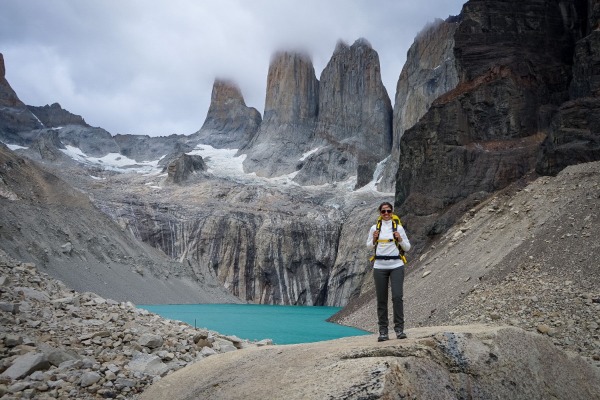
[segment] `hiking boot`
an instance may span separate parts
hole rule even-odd
[[[397,330],[395,331],[397,339],[403,339],[407,338],[407,335],[401,330]]]
[[[379,342],[390,340],[389,339],[387,328],[386,330],[381,329],[379,334],[378,341]]]

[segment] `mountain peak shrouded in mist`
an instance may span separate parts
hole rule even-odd
[[[211,103],[206,118],[202,127],[199,131],[191,136],[194,140],[220,148],[238,148],[243,147],[252,139],[261,123],[262,119],[260,113],[254,108],[246,106],[243,96],[239,87],[235,82],[227,79],[216,79],[214,82],[211,97]]]

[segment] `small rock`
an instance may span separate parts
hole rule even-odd
[[[82,375],[80,385],[82,387],[87,387],[92,385],[98,382],[101,378],[100,374],[96,373],[98,372],[90,371],[92,372],[86,372]]]

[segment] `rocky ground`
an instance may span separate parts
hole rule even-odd
[[[600,373],[579,357],[567,354],[556,347],[545,337],[515,327],[480,325],[429,327],[414,328],[407,331],[408,339],[377,342],[374,335],[352,337],[314,343],[256,348],[215,356],[176,372],[159,381],[140,396],[141,400],[169,399],[173,400],[218,399],[229,400],[304,399],[356,400],[363,399],[509,399],[513,400],[550,399],[600,399]]]
[[[83,399],[106,398],[133,398],[151,384],[174,371],[210,356],[243,348],[270,344],[269,340],[253,343],[230,336],[226,336],[204,329],[197,329],[179,321],[167,320],[127,302],[117,302],[89,292],[79,293],[69,289],[62,283],[37,270],[34,264],[16,262],[0,252],[0,399],[33,398],[37,399],[64,398]]]

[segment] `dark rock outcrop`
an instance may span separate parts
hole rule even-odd
[[[551,127],[552,118],[559,106],[568,99],[575,40],[581,37],[580,22],[584,15],[578,7],[581,2],[529,0],[518,2],[470,1],[464,5],[459,25],[454,36],[455,43],[454,50],[459,79],[457,87],[436,100],[422,119],[404,134],[400,146],[401,155],[396,188],[396,202],[405,218],[413,226],[418,237],[435,235],[445,231],[466,209],[486,196],[533,171],[540,146]]]
[[[254,108],[246,106],[244,99],[238,86],[233,82],[221,79],[217,79],[214,83],[212,91],[210,106],[204,123],[201,129],[190,137],[192,140],[218,148],[241,148],[247,145],[257,131],[261,123],[261,117],[259,112]]]
[[[76,125],[90,127],[81,116],[73,114],[62,108],[59,103],[54,103],[51,105],[46,105],[42,107],[28,106],[27,107],[43,124],[47,128],[62,127],[68,125]]]
[[[544,143],[538,158],[537,171],[542,174],[555,175],[568,165],[591,161],[600,160],[600,31],[595,30],[578,42],[575,49],[573,72],[573,78],[570,88],[571,100],[561,105],[551,127],[548,137]]]
[[[259,130],[247,147],[240,152],[248,155],[244,162],[244,169],[262,176],[277,176],[291,173],[296,171],[302,154],[309,150],[313,136],[318,111],[319,83],[316,78],[312,62],[308,56],[302,53],[292,52],[278,52],[273,57],[271,61],[268,74],[264,116]]]
[[[390,99],[382,82],[378,54],[365,39],[359,39],[351,47],[339,41],[331,59],[321,74],[319,89],[318,119],[312,149],[319,149],[307,157],[294,181],[303,184],[320,184],[343,180],[356,175],[358,188],[371,181],[377,164],[390,154],[392,142],[392,109]]]
[[[192,174],[196,174],[198,172],[206,171],[207,167],[201,156],[197,155],[182,154],[182,155],[170,163],[167,168],[168,177],[167,179],[172,182],[178,184],[182,183],[189,179]]]
[[[8,82],[5,77],[6,70],[2,53],[0,53],[0,107],[13,107],[22,108],[26,105],[19,99],[17,95]]]
[[[450,17],[446,21],[438,20],[427,26],[418,34],[408,52],[406,61],[399,78],[396,89],[393,120],[393,142],[391,155],[386,165],[380,182],[377,186],[380,191],[393,192],[395,187],[400,155],[400,140],[405,131],[416,123],[430,107],[434,100],[443,94],[455,88],[458,83],[458,78],[454,54],[454,35],[458,26],[458,18]]]
[[[18,132],[36,129],[43,128],[42,123],[29,111],[25,105],[19,98],[8,82],[5,77],[5,67],[3,55],[0,52],[0,141],[10,144],[25,145],[25,141],[18,135]]]
[[[171,161],[182,153],[192,151],[195,145],[187,136],[174,134],[167,136],[151,137],[147,135],[123,135],[119,134],[114,136],[114,141],[118,148],[117,152],[129,158],[140,162],[145,161],[160,160],[159,165],[167,166]]]

